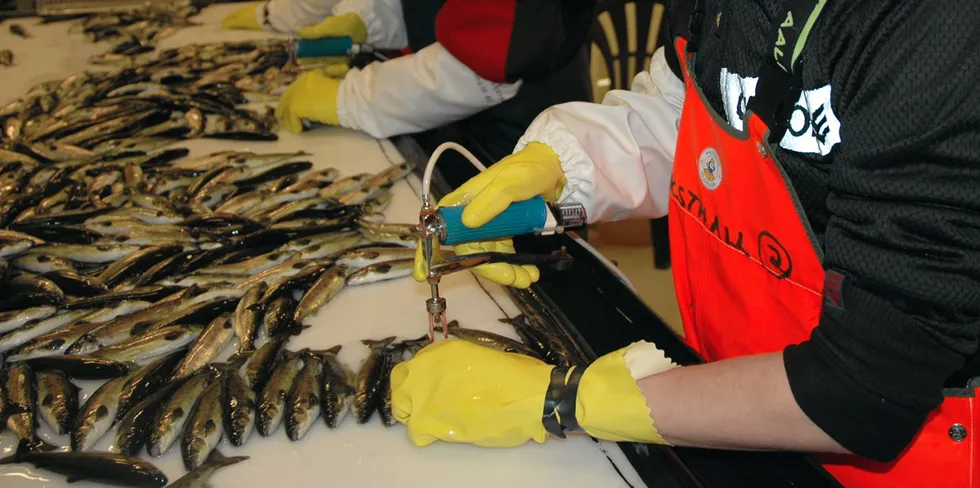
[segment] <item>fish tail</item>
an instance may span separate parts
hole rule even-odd
[[[231,457],[223,455],[218,449],[214,449],[209,455],[206,461],[207,465],[215,467],[222,467],[232,465],[249,459],[249,456],[233,456]]]
[[[364,345],[371,348],[380,347],[386,347],[394,341],[396,337],[395,336],[391,336],[386,338],[378,340],[369,339],[365,339],[361,341]]]

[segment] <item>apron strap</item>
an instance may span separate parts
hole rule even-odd
[[[810,33],[825,5],[828,0],[786,0],[784,7],[776,18],[777,24],[770,35],[768,44],[771,48],[771,56],[767,56],[761,64],[759,71],[759,79],[755,95],[747,102],[747,110],[756,114],[770,129],[769,142],[776,145],[783,137],[789,125],[791,115],[802,91],[802,79],[799,68],[800,57]]]

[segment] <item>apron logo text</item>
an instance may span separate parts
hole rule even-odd
[[[727,246],[741,253],[747,258],[755,259],[770,273],[778,279],[786,279],[792,275],[792,258],[790,253],[772,233],[766,230],[759,231],[756,237],[757,243],[757,253],[754,257],[745,247],[745,231],[731,228],[723,222],[721,216],[713,212],[705,206],[698,193],[679,184],[672,178],[670,184],[670,197],[693,217],[699,220],[707,231],[713,234]]]

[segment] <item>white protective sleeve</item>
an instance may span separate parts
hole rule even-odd
[[[601,104],[574,102],[557,105],[546,110],[535,119],[518,143],[515,152],[521,150],[530,142],[542,142],[558,153],[567,182],[559,201],[580,203],[585,206],[589,222],[613,221],[631,218],[658,218],[666,215],[674,153],[685,93],[684,83],[672,73],[661,48],[654,54],[649,70],[635,77],[630,91],[614,90],[608,93]]]
[[[499,104],[515,96],[522,82],[510,84],[494,83],[483,78],[453,56],[440,43],[434,43],[417,52],[381,63],[372,63],[364,68],[350,70],[341,83],[337,100],[339,121],[343,127],[365,132],[374,137],[381,138],[424,131],[462,119]]]
[[[357,13],[364,22],[368,33],[367,44],[382,49],[401,49],[407,45],[407,35],[402,13],[401,0],[269,0],[267,4],[268,8],[268,20],[273,30],[280,32],[288,32],[299,27],[317,24],[329,16],[350,13]],[[263,26],[263,8],[258,8],[256,14],[259,24]]]

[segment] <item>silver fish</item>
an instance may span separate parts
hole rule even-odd
[[[91,395],[82,407],[71,431],[71,448],[75,451],[84,451],[92,449],[96,444],[108,431],[114,423],[118,412],[123,389],[130,377],[118,377],[107,381]]]
[[[324,364],[322,359],[316,353],[307,353],[302,358],[303,365],[287,395],[286,402],[286,428],[288,437],[293,441],[298,441],[303,438],[308,430],[320,416],[321,406],[322,381]]]
[[[197,289],[188,288],[163,299],[152,306],[134,313],[108,321],[102,326],[86,333],[81,336],[65,351],[69,354],[89,354],[102,348],[142,334],[159,320],[161,313],[169,312],[195,298],[193,294]]]
[[[19,439],[26,440],[32,442],[36,439],[35,429],[36,423],[36,409],[37,393],[35,387],[35,376],[30,367],[23,363],[15,363],[5,373],[4,392],[6,396],[6,426]]]
[[[70,271],[75,271],[75,267],[68,260],[54,256],[45,254],[38,253],[23,255],[12,260],[13,267],[20,269],[36,273],[46,273],[59,270]]]
[[[140,362],[159,357],[186,347],[200,335],[202,330],[200,326],[170,326],[155,330],[104,348],[93,353],[94,356],[119,361],[127,362],[132,361]]]
[[[72,344],[84,335],[100,327],[105,323],[116,318],[136,313],[149,307],[152,303],[144,301],[133,300],[121,302],[117,305],[99,310],[78,319],[68,325],[37,337],[19,347],[10,353],[9,360],[21,360],[47,356],[63,354]]]
[[[54,430],[60,435],[64,435],[70,431],[72,423],[78,414],[79,403],[79,389],[59,372],[37,372],[36,377],[38,392],[38,410],[41,418]]]
[[[198,337],[178,367],[173,379],[176,381],[189,376],[204,367],[218,356],[234,335],[232,314],[223,314],[212,321]]]
[[[283,263],[298,256],[298,253],[286,250],[287,251],[274,251],[254,257],[250,259],[240,262],[205,268],[198,271],[199,274],[230,274],[253,275]]]
[[[317,280],[304,295],[297,306],[293,319],[297,324],[301,323],[307,318],[313,315],[337,295],[343,288],[345,284],[349,270],[346,266],[340,265],[335,265],[323,272]]]
[[[78,245],[48,244],[47,245],[36,247],[32,249],[31,253],[37,253],[50,255],[76,262],[95,264],[108,263],[120,260],[132,253],[139,250],[141,246],[133,245]]]
[[[254,350],[254,343],[256,332],[258,331],[264,312],[264,306],[261,299],[268,287],[265,282],[260,282],[248,289],[237,305],[234,315],[234,329],[239,341],[239,352]]]
[[[180,437],[186,422],[202,394],[214,380],[214,374],[210,371],[203,371],[194,375],[177,388],[158,410],[151,429],[147,445],[147,451],[150,456],[159,457],[169,451],[175,441]]]
[[[390,167],[376,174],[365,183],[365,186],[379,187],[392,184],[408,176],[414,170],[414,166],[410,163],[402,163]]]
[[[223,467],[229,466],[249,459],[249,456],[241,456],[229,457],[225,456],[218,450],[214,448],[208,456],[205,462],[201,464],[196,468],[170,484],[167,488],[209,488],[212,486],[206,481],[215,471]]]
[[[275,433],[281,423],[285,410],[287,394],[290,390],[303,364],[303,360],[299,353],[286,352],[284,359],[274,370],[259,397],[257,427],[260,434],[267,437]]]
[[[0,333],[8,332],[19,328],[27,323],[42,320],[52,316],[59,310],[53,306],[46,305],[26,309],[7,311],[0,314]]]
[[[64,312],[35,322],[30,322],[19,328],[0,337],[0,353],[4,353],[13,349],[37,337],[52,331],[89,314],[93,312],[92,310],[83,309]]]
[[[215,448],[223,437],[222,420],[221,393],[221,381],[213,381],[201,395],[186,424],[181,439],[181,453],[186,469],[192,470],[200,466]]]
[[[328,199],[335,199],[348,192],[358,189],[367,183],[373,176],[365,172],[346,177],[336,181],[325,188],[319,191],[319,196]]]
[[[390,261],[378,263],[368,266],[357,271],[350,275],[347,280],[347,286],[357,286],[406,277],[412,274],[414,263],[414,259],[401,259],[403,260]]]
[[[222,375],[223,385],[223,393],[222,398],[225,432],[232,445],[241,446],[248,440],[254,428],[257,408],[255,401],[255,394],[248,386],[244,378],[239,375],[235,368],[224,370]]]
[[[369,420],[378,406],[381,399],[380,390],[383,374],[386,369],[385,363],[387,358],[385,350],[393,341],[396,337],[390,337],[380,340],[362,340],[363,344],[370,348],[370,353],[361,365],[357,373],[354,397],[352,406],[357,423],[364,424]]]
[[[354,270],[359,269],[382,262],[409,259],[414,259],[415,250],[410,248],[390,246],[376,246],[372,247],[357,248],[346,251],[337,257],[336,264],[343,264]]]
[[[332,429],[337,428],[350,410],[355,391],[354,386],[354,373],[342,362],[336,357],[342,346],[338,345],[325,351],[323,358],[325,363],[322,392],[322,415],[327,426]]]

